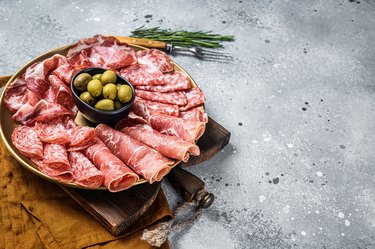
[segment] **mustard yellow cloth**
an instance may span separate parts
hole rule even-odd
[[[167,201],[161,190],[155,202],[143,216],[120,236],[113,236],[92,217],[87,213],[56,184],[46,181],[23,168],[8,152],[0,142],[0,170],[1,174],[0,183],[0,208],[1,212],[0,227],[0,248],[65,248],[154,248],[140,239],[143,229],[155,225],[159,221],[171,215]],[[167,242],[160,248],[169,248]]]

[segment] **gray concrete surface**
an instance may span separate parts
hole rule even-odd
[[[205,92],[208,101],[206,105],[209,115],[233,132],[230,144],[214,158],[189,170],[204,179],[208,189],[216,195],[216,201],[191,228],[171,234],[170,239],[173,248],[375,248],[375,184],[374,180],[375,144],[375,52],[375,0],[299,1],[192,1],[188,3],[182,0],[100,1],[2,1],[0,4],[0,74],[11,74],[29,60],[48,50],[98,33],[125,35],[141,25],[190,30],[211,30],[236,36],[236,42],[226,44],[225,50],[234,56],[235,60],[229,64],[200,61],[193,57],[177,56],[172,57],[189,72]],[[165,183],[165,190],[173,208],[177,200],[172,189]]]

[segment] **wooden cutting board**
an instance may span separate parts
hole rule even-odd
[[[109,231],[114,235],[118,235],[122,232],[141,216],[151,205],[155,199],[161,187],[161,183],[155,183],[153,184],[142,184],[131,188],[127,190],[116,193],[112,193],[108,191],[99,191],[62,187],[64,190]],[[223,148],[229,142],[230,136],[230,132],[211,118],[209,118],[205,132],[198,142],[201,152],[200,156],[196,157],[191,157],[187,163],[181,163],[179,166],[185,167],[200,163],[208,159],[213,156]],[[198,191],[204,188],[204,182],[197,177],[177,166],[166,176],[181,193],[185,199],[190,200],[195,196]]]

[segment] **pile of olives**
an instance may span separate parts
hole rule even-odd
[[[106,70],[103,74],[96,74],[93,76],[87,73],[82,73],[77,76],[74,81],[74,86],[78,91],[82,92],[80,95],[80,99],[89,105],[93,106],[97,109],[105,111],[110,111],[120,109],[121,107],[132,99],[132,90],[130,86],[125,84],[117,84],[116,86],[117,77],[116,73],[110,70]]]

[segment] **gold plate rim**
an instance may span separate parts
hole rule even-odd
[[[75,44],[70,44],[53,49],[46,52],[29,61],[29,62],[23,65],[20,69],[16,71],[5,85],[4,84],[3,90],[0,96],[0,137],[2,142],[13,157],[24,167],[33,173],[37,175],[42,178],[50,181],[67,187],[83,189],[90,190],[108,190],[106,187],[102,186],[98,188],[91,188],[83,186],[73,183],[63,182],[53,178],[43,173],[37,169],[35,164],[28,158],[24,156],[13,146],[12,142],[7,139],[4,128],[4,122],[11,122],[11,125],[18,125],[11,119],[4,120],[6,115],[11,116],[9,112],[4,103],[5,90],[11,82],[12,82],[19,76],[26,71],[28,67],[35,63],[43,60],[57,54],[67,55],[63,52],[66,51]],[[193,88],[198,86],[192,77],[178,64],[173,60],[172,61],[174,65],[174,70],[183,72],[186,75],[193,86]],[[137,51],[142,50],[149,49],[138,45],[131,44],[127,44],[131,47]],[[136,182],[133,186],[149,183],[143,178]],[[182,161],[176,161],[176,163],[170,167],[171,169],[178,165]],[[9,131],[11,135],[13,130]]]

